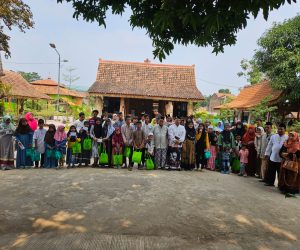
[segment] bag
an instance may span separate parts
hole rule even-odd
[[[145,163],[147,171],[148,170],[153,170],[154,168],[154,163],[152,159],[148,154],[146,157],[146,162]]]
[[[126,146],[124,151],[124,155],[127,157],[130,157],[131,152],[131,148],[127,146]]]
[[[140,151],[134,151],[132,157],[132,162],[139,164],[141,163],[142,157],[142,152]]]
[[[240,162],[238,158],[234,158],[232,162],[232,170],[237,171],[241,170],[240,169]]]
[[[209,151],[205,151],[205,154],[204,152],[205,159],[209,159],[211,156],[211,152]]]
[[[104,151],[100,154],[100,159],[99,160],[100,164],[108,164],[109,160],[108,159],[108,153],[107,155],[106,150],[102,150]]]
[[[54,158],[58,160],[62,158],[62,152],[58,150],[55,150],[54,153]]]
[[[101,144],[99,144],[98,147],[98,154],[101,155],[103,149],[103,145]]]
[[[51,158],[56,156],[54,155],[55,153],[53,149],[47,149],[46,152],[46,158]]]
[[[115,154],[117,155],[113,155],[113,165],[116,166],[121,166],[123,163],[123,155],[121,154]]]
[[[32,148],[26,148],[26,157],[31,157],[31,159],[34,152],[34,149]]]
[[[299,162],[298,162],[296,154],[293,154],[293,160],[287,159],[283,162],[282,167],[293,172],[298,173],[299,173]]]
[[[32,152],[31,158],[33,162],[38,161],[42,160],[41,159],[41,156],[39,152],[38,151],[33,149]]]
[[[80,154],[81,152],[81,144],[79,142],[75,142],[73,145],[72,149],[72,153],[75,154]]]
[[[86,150],[91,150],[92,148],[92,139],[90,137],[86,137],[88,138],[84,139],[83,144],[83,149]]]

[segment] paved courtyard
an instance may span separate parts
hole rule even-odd
[[[274,188],[266,188],[254,178],[245,178],[232,175],[223,175],[209,171],[199,172],[137,171],[89,168],[89,169],[53,170],[17,170],[0,172],[0,235],[0,249],[126,249],[130,250],[143,249],[255,249],[263,250],[276,249],[300,249],[300,198],[286,198]]]

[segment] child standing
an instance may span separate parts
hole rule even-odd
[[[243,176],[246,177],[247,175],[245,171],[246,166],[248,163],[249,150],[247,149],[247,145],[245,144],[243,144],[241,150],[239,151],[240,161],[240,171],[239,176]]]
[[[120,127],[116,127],[115,130],[115,132],[112,138],[112,154],[114,158],[114,155],[122,155],[123,153],[123,149],[124,143],[123,138],[122,136]],[[118,163],[117,168],[119,168],[120,167]]]
[[[64,130],[65,130],[65,127],[63,125],[59,125],[57,130],[56,131],[54,136],[55,142],[55,150],[60,151],[62,156],[61,157],[59,160],[59,167],[63,167],[64,163],[64,161],[66,153],[66,149],[67,135]]]
[[[235,173],[239,173],[240,171],[240,165],[239,156],[239,152],[242,146],[241,136],[238,134],[236,134],[235,139],[235,148],[233,153],[232,164],[232,172]]]
[[[93,140],[92,152],[92,156],[94,159],[93,166],[91,167],[98,167],[99,157],[100,152],[99,151],[99,145],[101,148],[102,142],[102,122],[101,118],[97,117],[95,120],[95,124],[91,126],[90,133],[91,137]]]
[[[26,149],[31,149],[32,147],[33,136],[33,132],[31,128],[30,128],[26,119],[25,118],[21,118],[15,133],[16,137],[17,145],[17,153],[16,164],[16,168],[31,168],[33,165],[33,163],[30,156],[26,156]]]
[[[133,146],[134,150],[138,150],[142,152],[142,163],[146,162],[145,161],[145,149],[144,151],[145,138],[144,131],[142,129],[142,125],[141,121],[137,121],[136,125],[136,129],[133,133]],[[141,166],[141,164],[139,164],[139,169]]]
[[[44,130],[44,121],[43,119],[39,119],[38,122],[38,129],[34,131],[34,133],[33,138],[36,151],[41,154],[40,167],[39,165],[39,161],[36,161],[35,163],[35,167],[38,168],[38,167],[43,168],[44,166],[44,161],[45,145],[44,141],[46,133],[47,132],[45,128]]]
[[[56,130],[55,125],[51,124],[50,123],[48,130],[45,135],[44,143],[45,147],[44,160],[44,167],[47,168],[54,168],[58,166],[58,161],[55,157],[54,151],[55,149],[55,141],[54,137]]]
[[[231,155],[230,149],[229,147],[225,147],[223,152],[222,153],[222,168],[221,173],[224,174],[230,174],[230,153]]]
[[[145,155],[146,155],[151,158],[154,163],[154,137],[152,132],[151,131],[148,135],[145,147]]]
[[[68,168],[73,168],[75,167],[75,163],[78,156],[78,154],[77,153],[73,153],[73,148],[75,144],[75,143],[80,142],[80,137],[79,139],[78,134],[75,126],[73,125],[71,125],[69,130],[67,134],[67,162]]]
[[[84,126],[79,132],[79,136],[81,143],[81,148],[82,150],[80,154],[79,155],[79,165],[80,167],[83,163],[86,167],[87,166],[90,164],[91,153],[91,149],[84,149],[84,140],[90,138],[89,125],[89,121],[84,121]]]

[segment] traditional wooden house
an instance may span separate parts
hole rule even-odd
[[[215,93],[210,97],[208,107],[208,111],[211,113],[216,113],[215,107],[219,106],[231,101],[235,98],[235,95],[228,93]]]
[[[256,84],[244,87],[236,97],[234,100],[229,103],[218,106],[214,108],[215,110],[226,109],[231,109],[235,110],[235,117],[239,120],[246,122],[250,122],[251,118],[251,109],[252,109],[259,104],[266,98],[268,98],[269,105],[275,105],[277,100],[279,99],[282,93],[281,91],[274,91],[271,86],[269,81],[266,80]]]
[[[24,109],[24,101],[29,99],[32,100],[50,100],[50,97],[38,91],[19,74],[19,73],[11,71],[5,70],[0,70],[0,82],[10,87],[9,88],[8,94],[5,98],[5,100],[10,104],[14,104],[15,106],[15,110],[19,113],[17,114],[22,114]]]
[[[95,96],[96,100],[96,108],[103,112],[113,113],[121,111],[125,114],[138,115],[144,112],[151,114],[153,109],[158,109],[160,113],[164,115],[169,114],[175,116],[185,116],[193,114],[193,103],[198,102],[204,99],[202,95],[196,86],[195,73],[195,66],[189,66],[158,64],[151,63],[147,58],[143,63],[133,62],[111,61],[100,59],[95,83],[90,87],[88,91],[91,96]]]
[[[73,90],[68,89],[63,85],[61,83],[58,90],[58,83],[50,78],[39,80],[31,82],[31,83],[36,90],[42,93],[46,94],[51,97],[51,98],[56,100],[57,98],[58,92],[60,96],[60,100],[61,104],[65,104],[73,106],[81,106],[83,102],[83,100],[86,96],[86,93],[81,92]]]

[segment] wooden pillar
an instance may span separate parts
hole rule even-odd
[[[192,102],[188,102],[187,109],[187,116],[189,116],[193,115],[193,103]]]
[[[123,97],[120,98],[120,103],[119,112],[122,112],[124,116],[125,114],[125,98]]]
[[[165,106],[165,111],[166,115],[170,115],[172,118],[173,114],[173,102],[172,101],[168,101],[166,105]]]
[[[95,99],[95,108],[99,111],[99,115],[102,115],[103,107],[103,96],[96,96]]]

